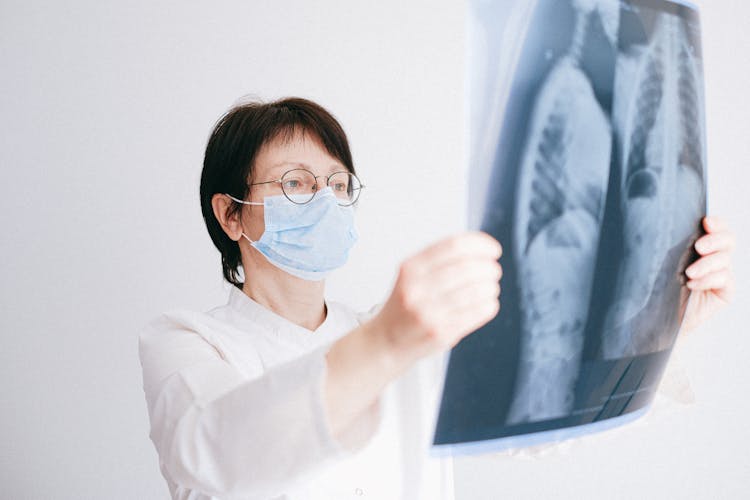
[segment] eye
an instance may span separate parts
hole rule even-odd
[[[285,193],[290,194],[307,193],[313,191],[316,180],[315,176],[309,171],[302,169],[295,169],[285,173],[280,180],[282,181],[281,186]]]

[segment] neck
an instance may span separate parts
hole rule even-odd
[[[316,330],[323,322],[327,314],[324,297],[324,282],[305,280],[289,274],[277,268],[271,264],[261,255],[254,251],[255,255],[248,259],[243,259],[246,278],[243,287],[243,292],[253,300],[295,324],[312,331]]]

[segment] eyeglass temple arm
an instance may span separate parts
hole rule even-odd
[[[262,206],[265,204],[262,202],[254,202],[242,200],[238,199],[227,193],[223,193],[227,196],[234,201],[238,203],[249,205],[258,205]]]

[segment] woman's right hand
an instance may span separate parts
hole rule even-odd
[[[501,254],[501,245],[487,233],[469,232],[440,241],[403,262],[392,293],[379,312],[370,320],[335,342],[327,355],[327,374],[325,392],[327,413],[333,435],[348,447],[357,447],[347,436],[357,418],[372,411],[384,387],[424,356],[452,347],[464,337],[492,319],[499,311],[500,280],[502,273],[498,260]]]
[[[383,335],[394,357],[404,368],[421,357],[453,347],[463,338],[495,317],[499,310],[500,281],[502,269],[498,261],[502,253],[501,244],[487,233],[475,231],[460,234],[440,241],[425,249],[402,263],[393,291],[378,314],[371,320],[373,329]]]

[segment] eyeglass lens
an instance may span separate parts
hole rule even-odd
[[[295,203],[301,204],[309,202],[314,196],[317,190],[322,188],[315,177],[310,171],[303,169],[296,169],[286,172],[281,179],[281,186],[284,193],[289,199]],[[328,179],[328,185],[338,199],[340,205],[352,205],[357,199],[361,191],[361,185],[358,178],[349,172],[338,172],[331,175]]]

